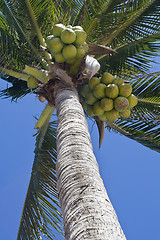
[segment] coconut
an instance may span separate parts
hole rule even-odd
[[[54,52],[54,53],[58,53],[61,52],[62,48],[63,48],[63,44],[61,40],[59,39],[61,38],[55,37],[52,35],[51,35],[47,37],[46,42],[49,49],[50,50]]]
[[[120,116],[125,119],[129,118],[131,114],[131,113],[130,109],[128,109],[122,112],[120,112]]]
[[[85,55],[85,51],[83,47],[82,46],[81,44],[78,48],[77,46],[77,53],[76,58],[83,58]]]
[[[69,60],[75,58],[77,54],[77,50],[75,46],[72,44],[68,44],[70,45],[66,45],[62,50],[62,53],[65,59]]]
[[[61,63],[65,62],[65,58],[63,57],[62,53],[57,53],[54,55],[56,62]]]
[[[101,82],[107,85],[111,83],[112,83],[113,79],[114,79],[113,75],[109,74],[111,73],[106,72],[102,75]]]
[[[67,58],[65,62],[71,65],[75,63],[76,59],[76,57],[74,58],[68,59]]]
[[[97,77],[93,77],[89,80],[88,85],[91,90],[93,90],[94,89],[96,85],[100,83],[100,79]]]
[[[87,104],[92,105],[97,101],[97,97],[96,99],[92,92],[91,92],[87,93],[87,95],[85,96],[85,100]]]
[[[96,115],[94,114],[93,109],[93,105],[92,107],[91,105],[87,107],[87,114],[92,117]]]
[[[127,98],[120,96],[115,99],[114,100],[114,106],[117,111],[122,112],[126,110],[129,106],[129,102]]]
[[[105,110],[105,111],[109,111],[113,109],[113,100],[108,98],[104,98],[102,99],[101,100],[101,108]]]
[[[96,116],[99,116],[103,114],[104,112],[105,111],[101,108],[100,101],[98,101],[94,103],[93,107],[93,111]]]
[[[76,38],[76,34],[75,33],[72,29],[68,28],[65,28],[61,33],[60,37],[62,41],[63,42],[67,44],[70,44],[74,42]]]
[[[86,40],[87,36],[86,32],[82,30],[75,30],[76,38],[74,42],[74,43],[79,45],[83,44]]]
[[[90,89],[88,85],[84,85],[81,89],[80,92],[81,96],[85,97],[90,91]]]
[[[113,83],[117,85],[118,86],[124,83],[124,80],[122,78],[116,77],[113,81]]]
[[[75,30],[82,30],[83,32],[83,28],[80,26],[73,26],[72,29]]]
[[[113,109],[110,111],[105,112],[105,115],[107,119],[108,120],[112,122],[113,122],[117,119],[119,118],[119,112],[117,110]]]
[[[89,49],[89,47],[87,43],[85,42],[82,44],[81,45],[85,51],[85,53],[87,53]]]
[[[106,122],[107,118],[105,112],[103,112],[105,113],[97,117],[101,120],[101,121]]]
[[[124,97],[129,97],[131,95],[132,91],[132,86],[130,84],[124,83],[120,85],[119,86],[119,95],[123,96]]]
[[[113,99],[117,97],[119,93],[119,89],[118,89],[117,85],[113,84],[109,84],[106,86],[105,93],[106,97],[111,98]]]
[[[28,88],[34,89],[34,88],[38,87],[38,83],[37,79],[32,76],[29,76],[28,81],[27,79],[27,84]]]
[[[102,98],[106,97],[105,96],[105,91],[106,85],[101,83],[99,84],[97,84],[94,89],[93,92],[95,97],[99,99]]]
[[[66,27],[62,24],[55,24],[53,28],[53,32],[52,30],[54,36],[56,37],[56,36],[60,37],[61,33],[65,28]]]
[[[138,101],[138,98],[133,94],[132,94],[127,98],[129,102],[129,107],[132,108],[137,105]]]
[[[67,25],[66,28],[68,28],[72,29],[72,26],[71,25]]]

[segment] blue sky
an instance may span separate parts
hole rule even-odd
[[[92,122],[89,122],[89,128],[93,144],[93,148],[99,164],[100,172],[111,201],[115,209],[124,232],[128,240],[152,240],[150,239],[159,240],[160,238],[159,228],[160,204],[160,155],[156,152],[145,147],[127,138],[111,132],[106,132],[102,146],[100,150],[98,148],[98,132],[95,124],[92,129]],[[0,186],[0,239],[7,240],[15,240],[17,233],[24,201],[30,177],[34,156],[33,152],[34,150],[35,138],[33,137],[34,131],[35,120],[33,116],[39,116],[45,105],[39,102],[34,95],[29,95],[15,103],[7,99],[0,100],[1,117],[0,120],[0,159],[1,163]],[[7,84],[3,81],[0,81],[0,90]]]

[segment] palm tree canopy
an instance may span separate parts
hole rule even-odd
[[[159,85],[160,72],[151,73],[149,70],[155,56],[159,54],[160,8],[160,4],[159,0],[142,0],[126,1],[122,0],[94,1],[89,0],[85,1],[81,1],[25,0],[1,0],[0,5],[0,63],[1,77],[13,85],[5,89],[0,92],[1,98],[9,98],[16,101],[31,92],[27,86],[26,82],[19,78],[8,76],[3,69],[11,69],[20,73],[25,65],[34,66],[47,70],[47,66],[48,54],[41,49],[46,46],[44,39],[51,34],[55,23],[59,23],[75,25],[82,25],[87,34],[87,42],[99,44],[110,47],[118,53],[111,55],[104,55],[96,57],[101,65],[100,73],[107,71],[113,74],[116,74],[132,84],[133,92],[139,99],[138,105],[133,109],[131,118],[125,120],[119,119],[113,123],[107,123],[107,128],[112,129],[160,153],[159,126],[159,120],[160,96]],[[54,237],[49,226],[54,227],[57,231],[62,232],[61,221],[57,196],[55,171],[56,151],[55,136],[56,124],[52,122],[49,127],[45,126],[41,130],[37,136],[37,140],[35,152],[35,158],[30,183],[28,189],[22,216],[18,234],[18,239],[29,239],[29,235],[34,237],[34,239],[40,239],[40,233],[45,234],[50,240]],[[49,165],[49,175],[46,176],[45,172]]]

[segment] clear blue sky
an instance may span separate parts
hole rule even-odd
[[[127,138],[114,133],[107,132],[100,150],[98,148],[98,133],[95,125],[91,132],[92,126],[89,122],[89,127],[93,144],[94,151],[100,167],[100,172],[112,203],[118,216],[121,225],[128,240],[160,240],[159,228],[160,206],[160,155],[157,153]],[[39,115],[46,104],[40,103],[33,95],[29,95],[15,103],[11,103],[8,99],[0,100],[1,117],[0,118],[0,161],[1,165],[0,184],[0,239],[7,240],[15,240],[17,233],[24,201],[30,177],[34,155],[33,155],[35,140],[33,136],[35,122],[34,115]],[[7,84],[3,81],[0,81],[0,90]]]

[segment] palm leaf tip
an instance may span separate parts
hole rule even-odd
[[[35,157],[33,165],[31,177],[25,201],[20,224],[18,233],[17,240],[24,239],[41,239],[42,235],[49,239],[56,239],[56,235],[59,234],[63,235],[62,220],[60,210],[56,185],[55,163],[56,161],[56,122],[51,122],[48,126],[47,122],[40,130],[37,135],[36,140]]]

